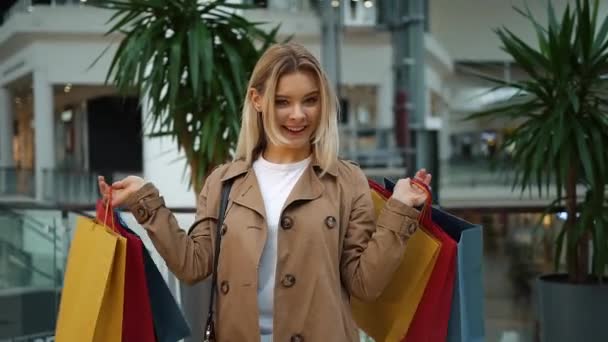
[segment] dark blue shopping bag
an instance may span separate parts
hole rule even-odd
[[[144,245],[143,249],[145,273],[147,282],[157,342],[175,342],[190,336],[191,332],[184,316],[170,290],[148,251]],[[116,212],[116,219],[122,227],[129,232],[137,236],[137,234],[127,227],[126,223],[121,218]]]
[[[457,275],[455,280],[451,311],[448,327],[448,342],[482,342],[485,338],[484,322],[483,287],[483,248],[482,229],[481,225],[473,224],[433,207],[432,214],[432,220],[436,223],[457,242]]]

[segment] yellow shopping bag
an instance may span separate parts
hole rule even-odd
[[[402,262],[391,281],[377,300],[373,302],[365,302],[352,298],[351,305],[356,323],[363,331],[377,342],[392,342],[401,341],[407,332],[432,272],[442,244],[430,234],[423,229],[418,229],[409,239]],[[386,197],[372,189],[372,198],[374,203],[376,214],[378,214],[386,201]]]
[[[122,330],[126,252],[126,239],[110,228],[87,218],[80,217],[77,219],[76,230],[69,251],[56,330],[55,341],[60,342],[98,342],[115,341],[120,342],[122,337]]]

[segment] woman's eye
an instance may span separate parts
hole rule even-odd
[[[275,105],[280,106],[284,106],[288,104],[288,101],[286,100],[282,100],[280,99],[275,101]]]
[[[316,97],[310,97],[312,98],[308,98],[305,100],[305,104],[312,105],[316,104],[318,102],[318,98]]]

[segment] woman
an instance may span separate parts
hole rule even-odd
[[[165,206],[155,186],[134,175],[112,184],[114,206],[126,206],[145,228],[158,251],[174,274],[184,282],[195,283],[206,278],[213,272],[214,242],[222,184],[228,181],[233,183],[223,227],[217,280],[216,332],[219,341],[289,341],[358,341],[358,331],[351,314],[349,301],[351,296],[370,301],[380,294],[399,264],[409,237],[417,227],[418,212],[413,208],[424,203],[426,195],[405,179],[399,180],[391,197],[376,221],[366,175],[355,165],[338,159],[338,136],[336,98],[317,60],[304,48],[295,44],[281,44],[269,48],[256,65],[250,80],[242,114],[242,125],[234,161],[217,167],[207,178],[198,200],[196,218],[191,235],[179,228],[173,215]],[[432,176],[421,169],[415,176],[429,185]],[[103,194],[108,194],[109,185],[100,177],[100,188]]]

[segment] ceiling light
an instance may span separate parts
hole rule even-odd
[[[334,0],[331,2],[331,6],[335,8],[339,7],[340,5],[340,1],[336,0]]]
[[[373,7],[374,5],[373,1],[369,0],[366,0],[364,3],[364,7],[369,8]]]
[[[61,113],[61,120],[64,122],[68,122],[72,121],[73,115],[73,111],[71,110],[66,110]]]

